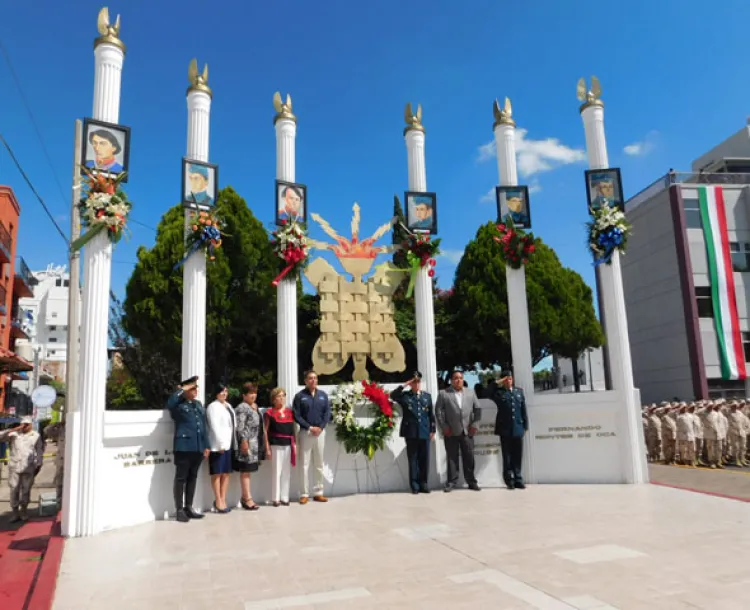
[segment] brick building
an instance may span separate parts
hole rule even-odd
[[[32,289],[34,280],[29,268],[23,259],[17,256],[17,237],[20,214],[20,206],[11,187],[0,185],[0,410],[5,411],[6,401],[13,380],[23,378],[28,372],[33,370],[33,365],[29,360],[15,353],[16,339],[26,338],[23,315],[18,306],[18,299],[34,295]]]

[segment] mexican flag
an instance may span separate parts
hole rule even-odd
[[[721,364],[722,378],[726,380],[742,380],[746,378],[745,360],[739,323],[735,288],[722,187],[718,186],[698,186],[701,216],[705,238],[712,295],[714,318],[718,340]]]

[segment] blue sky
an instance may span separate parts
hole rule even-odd
[[[497,166],[492,154],[492,100],[510,96],[519,128],[520,181],[532,187],[534,232],[555,248],[563,262],[593,284],[593,271],[585,247],[584,135],[575,94],[577,78],[597,74],[603,84],[610,165],[621,167],[627,197],[670,169],[688,169],[693,159],[743,126],[750,111],[750,91],[744,61],[750,5],[742,0],[727,0],[710,6],[691,0],[604,2],[544,0],[522,3],[479,1],[460,3],[444,0],[353,2],[214,2],[132,0],[109,5],[111,14],[122,14],[122,38],[128,46],[123,75],[120,122],[132,128],[131,173],[128,191],[134,206],[132,237],[116,247],[112,289],[122,295],[139,245],[152,245],[159,217],[178,200],[181,158],[185,155],[187,66],[193,56],[209,64],[213,97],[210,160],[219,164],[221,184],[234,186],[262,221],[271,222],[275,155],[272,96],[276,90],[291,94],[298,119],[297,180],[307,184],[311,208],[336,226],[349,227],[353,201],[361,203],[363,230],[372,230],[391,216],[393,193],[402,194],[407,185],[406,151],[402,133],[405,102],[423,104],[428,188],[438,193],[440,226],[445,252],[437,264],[441,287],[449,287],[463,247],[495,212],[486,195],[497,183]],[[68,232],[74,119],[91,115],[93,80],[93,50],[99,1],[13,3],[0,9],[0,39],[10,57],[51,159],[49,163],[4,58],[0,56],[0,129],[64,230]],[[18,251],[34,269],[66,262],[66,247],[4,151],[0,149],[0,182],[14,188],[22,207]]]

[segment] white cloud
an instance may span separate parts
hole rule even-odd
[[[537,193],[543,190],[541,185],[540,185],[538,181],[534,181],[529,187],[529,194]]]
[[[485,194],[479,199],[480,203],[492,203],[496,201],[495,187],[493,187]]]
[[[541,140],[528,139],[526,136],[528,132],[524,129],[517,129],[516,134],[517,165],[520,176],[527,177],[565,165],[586,161],[586,154],[584,150],[572,148],[562,143],[556,138],[548,138]],[[484,162],[496,156],[496,146],[494,140],[479,147],[477,161]]]
[[[478,162],[484,162],[496,156],[496,144],[494,140],[490,142],[479,147],[478,152]]]
[[[645,156],[654,149],[659,133],[656,131],[650,131],[642,141],[635,142],[624,147],[623,151],[626,155],[633,156]]]
[[[464,251],[462,248],[461,250],[455,249],[443,249],[437,258],[442,258],[456,266],[460,261],[463,255]]]

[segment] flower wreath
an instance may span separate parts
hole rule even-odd
[[[429,265],[430,268],[428,274],[431,279],[436,274],[434,269],[436,262],[435,257],[440,254],[440,239],[431,240],[430,235],[421,233],[410,233],[402,243],[401,248],[406,254],[406,258],[409,265],[410,279],[406,294],[407,299],[412,295],[417,275],[420,269]]]
[[[190,229],[187,235],[186,242],[186,252],[182,260],[175,266],[175,270],[182,266],[192,254],[203,248],[209,260],[215,260],[215,250],[221,247],[223,234],[221,230],[223,227],[223,223],[213,211],[199,211],[197,212],[192,212],[188,222]]]
[[[296,273],[308,263],[310,246],[305,228],[294,220],[290,221],[282,220],[282,226],[271,233],[274,252],[283,262],[282,270],[272,282],[273,286],[278,286],[282,279],[290,272]]]
[[[516,228],[510,216],[507,216],[505,220],[496,226],[499,236],[493,236],[493,239],[502,246],[502,257],[506,265],[510,266],[514,269],[518,269],[529,262],[530,257],[535,251],[534,237],[532,232],[527,234],[523,231]]]
[[[81,225],[88,230],[72,243],[71,247],[73,251],[78,251],[102,231],[107,231],[111,243],[118,243],[126,229],[127,218],[132,206],[119,185],[128,173],[122,172],[115,176],[102,173],[97,173],[83,165],[81,169],[86,177],[82,196],[78,204],[81,212]]]
[[[372,460],[377,450],[383,450],[387,439],[391,437],[394,429],[394,412],[388,396],[383,388],[374,383],[363,381],[359,383],[343,384],[338,386],[332,394],[331,398],[333,421],[336,425],[336,439],[343,444],[346,452],[350,454],[362,453],[368,460]],[[361,426],[357,424],[354,414],[355,407],[368,406],[370,415],[375,419],[369,426]]]
[[[594,259],[594,265],[597,266],[603,263],[610,264],[615,251],[619,251],[625,254],[627,247],[627,243],[631,228],[623,212],[617,207],[611,207],[605,203],[595,210],[590,209],[592,219],[587,223],[588,233],[588,247]]]

